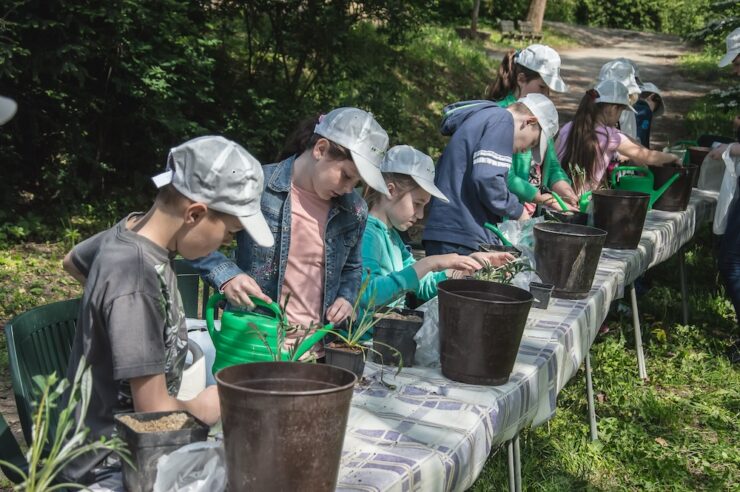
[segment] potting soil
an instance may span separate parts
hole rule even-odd
[[[136,432],[142,433],[157,432],[163,432],[179,430],[195,427],[196,425],[195,421],[185,413],[173,413],[154,420],[144,421],[125,415],[120,418],[121,421]]]

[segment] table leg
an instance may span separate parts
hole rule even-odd
[[[514,463],[514,441],[513,439],[507,442],[507,457],[508,467],[509,489],[510,492],[515,492],[516,486],[516,475]]]
[[[591,439],[593,441],[598,441],[598,434],[595,410],[594,398],[592,380],[592,371],[590,357],[590,353],[587,351],[585,364],[586,372],[586,381],[588,405],[588,409],[590,429]]]
[[[515,477],[515,492],[521,492],[522,488],[521,467],[521,462],[520,445],[519,434],[517,433],[513,440],[514,459]]]
[[[685,262],[685,248],[682,247],[679,252],[679,268],[681,292],[682,304],[683,325],[687,325],[689,321],[688,293],[687,284]]]
[[[639,318],[639,314],[634,283],[630,287],[631,303],[633,318],[633,325],[635,333],[635,339],[638,363],[639,376],[644,380],[648,379],[646,368],[642,342],[641,330]]]

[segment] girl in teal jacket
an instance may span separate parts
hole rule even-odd
[[[563,92],[569,90],[559,74],[561,61],[557,52],[546,45],[534,44],[520,51],[512,51],[505,56],[500,64],[497,78],[487,88],[486,97],[502,107],[508,106],[530,93],[539,93],[549,97],[550,91]],[[542,186],[558,193],[566,203],[574,208],[577,206],[577,198],[567,174],[562,168],[555,152],[555,145],[550,140],[543,163],[533,163],[531,151],[514,154],[511,168],[507,177],[508,188],[525,206],[530,213],[534,212],[536,204],[540,204],[559,209],[551,194],[542,192]]]
[[[370,191],[366,196],[369,208],[368,219],[362,242],[363,278],[369,276],[370,280],[361,300],[362,308],[369,308],[388,305],[395,307],[403,307],[406,292],[414,292],[419,299],[425,301],[436,296],[438,283],[449,278],[457,271],[461,275],[468,275],[488,262],[498,266],[514,258],[509,253],[475,253],[470,256],[451,254],[428,256],[416,262],[408,247],[403,242],[398,231],[405,231],[423,217],[424,206],[428,203],[432,195],[442,200],[448,200],[434,184],[434,164],[430,157],[409,146],[402,145],[391,148],[386,154],[381,169],[391,197]]]

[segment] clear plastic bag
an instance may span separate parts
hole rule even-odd
[[[157,467],[157,475],[153,490],[155,492],[167,492],[171,491],[186,492],[219,492],[226,489],[226,472],[223,443],[219,441],[205,441],[190,444],[158,459]]]
[[[725,165],[723,160],[719,160],[713,159],[707,156],[702,163],[697,184],[698,189],[710,191],[719,191],[724,177]]]
[[[505,221],[498,226],[501,231],[511,243],[521,250],[524,248],[527,249],[532,250],[534,246],[533,228],[535,224],[544,222],[544,217],[538,217],[533,219],[529,219],[524,221],[512,220]]]
[[[722,156],[725,168],[716,208],[713,226],[713,232],[719,235],[724,234],[727,224],[727,215],[731,206],[735,199],[735,195],[737,187],[737,173],[736,166],[739,159],[735,159],[729,154],[732,146],[728,146]]]
[[[417,344],[417,348],[415,356],[415,365],[426,367],[440,367],[439,327],[438,297],[434,297],[418,309],[425,312],[424,319],[422,326],[413,338]]]

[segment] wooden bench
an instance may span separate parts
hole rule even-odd
[[[542,32],[535,32],[532,22],[526,21],[519,21],[518,25],[521,37],[521,39],[538,40],[536,41],[542,40],[543,36]]]
[[[520,39],[520,34],[515,28],[514,21],[506,20],[501,20],[500,23],[499,28],[501,32],[501,40],[510,39]]]

